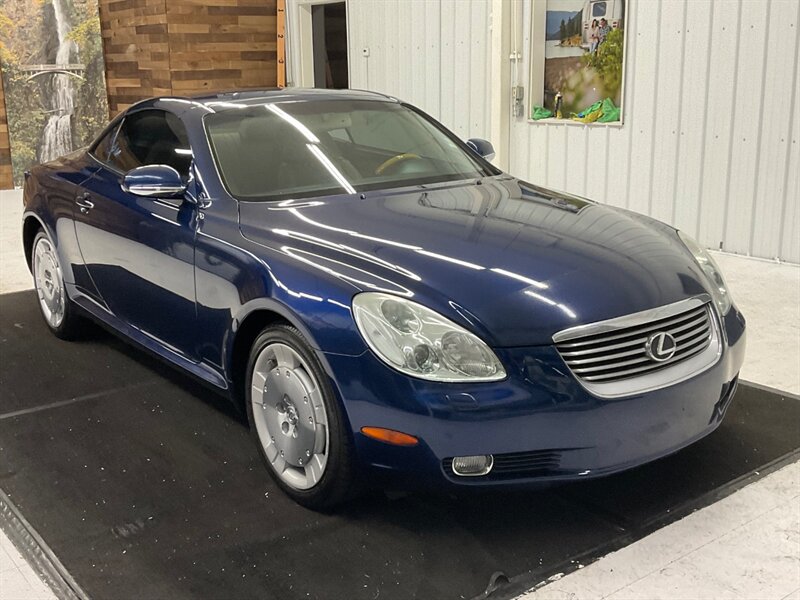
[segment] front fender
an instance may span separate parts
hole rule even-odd
[[[322,273],[280,251],[254,243],[241,236],[232,209],[228,215],[222,202],[217,202],[215,213],[207,215],[195,242],[195,273],[198,320],[197,325],[203,332],[200,354],[204,360],[227,370],[232,356],[234,341],[241,326],[256,311],[268,311],[279,316],[299,329],[319,353],[362,354],[366,348],[351,316],[350,301],[357,289]]]

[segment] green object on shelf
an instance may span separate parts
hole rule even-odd
[[[603,101],[603,104],[602,108],[603,112],[602,116],[597,120],[602,123],[620,121],[620,108],[616,106],[611,99],[607,98]]]
[[[620,109],[616,107],[611,99],[607,98],[591,105],[577,114],[573,113],[570,119],[585,123],[590,123],[594,122],[605,123],[612,122],[620,120]]]
[[[534,108],[531,116],[532,120],[539,120],[552,117],[553,116],[553,112],[541,106],[534,106]]]
[[[588,123],[596,121],[602,116],[602,101],[598,101],[578,113],[574,113],[571,115],[571,119],[579,122]]]

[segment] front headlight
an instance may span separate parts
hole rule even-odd
[[[505,370],[493,351],[478,337],[434,311],[404,298],[384,293],[366,292],[355,296],[352,303],[354,317],[359,330],[369,346],[385,363],[408,375],[423,379],[445,382],[497,381],[506,378]]]
[[[721,315],[725,315],[730,310],[732,302],[725,282],[720,269],[710,254],[693,239],[679,230],[678,235],[688,249],[692,254],[706,276],[709,282],[713,299],[718,308]]]

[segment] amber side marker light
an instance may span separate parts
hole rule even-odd
[[[362,427],[361,432],[368,437],[393,445],[404,446],[414,446],[420,442],[416,437],[400,432],[388,429],[373,427]]]

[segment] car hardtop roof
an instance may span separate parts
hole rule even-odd
[[[227,110],[276,102],[328,101],[345,100],[362,100],[380,102],[400,102],[396,98],[376,92],[361,90],[336,90],[305,88],[274,88],[268,89],[231,91],[200,95],[191,97],[171,95],[147,98],[137,102],[123,110],[114,120],[117,120],[125,115],[151,108],[168,108],[178,114],[190,113],[201,108],[201,113],[214,112],[223,112]]]
[[[338,90],[307,88],[273,88],[269,89],[230,91],[213,94],[207,94],[191,97],[192,100],[215,110],[224,109],[226,104],[247,105],[254,105],[270,102],[321,100],[351,100],[398,101],[394,98],[380,93],[362,90]]]

